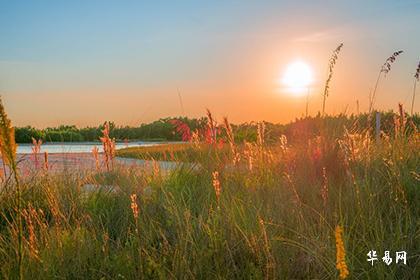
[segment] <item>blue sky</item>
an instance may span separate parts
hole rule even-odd
[[[312,90],[311,110],[314,114],[319,108],[319,97],[329,56],[338,43],[344,42],[342,56],[337,66],[330,101],[330,113],[338,113],[346,108],[353,111],[356,98],[365,108],[368,93],[382,63],[394,50],[401,49],[406,51],[379,89],[377,106],[384,109],[395,108],[398,102],[407,102],[412,84],[411,74],[420,58],[420,38],[418,28],[420,17],[420,1],[148,1],[0,1],[0,91],[12,117],[17,125],[30,124],[38,126],[54,125],[60,123],[74,123],[79,125],[96,124],[111,118],[122,124],[132,124],[181,113],[177,99],[177,90],[181,91],[188,116],[200,116],[208,106],[219,115],[229,115],[234,121],[265,120],[284,122],[302,114],[302,100],[280,92],[273,81],[277,80],[286,65],[295,59],[302,59],[312,67],[317,81]],[[244,113],[243,104],[252,104],[248,109]]]

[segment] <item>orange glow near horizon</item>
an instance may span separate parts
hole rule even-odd
[[[5,1],[0,5],[6,16],[0,17],[0,34],[7,39],[0,47],[0,94],[7,112],[14,126],[30,125],[41,128],[63,125],[96,126],[108,120],[120,125],[136,126],[163,118],[182,116],[197,118],[205,116],[207,107],[218,120],[225,116],[233,123],[267,121],[277,123],[287,123],[305,115],[317,115],[323,108],[323,93],[328,74],[328,65],[333,51],[341,41],[345,44],[337,59],[324,111],[330,115],[368,113],[370,100],[369,95],[375,87],[377,76],[384,62],[394,51],[403,50],[403,54],[396,59],[389,74],[380,79],[376,94],[375,110],[398,110],[399,102],[407,109],[411,108],[413,92],[413,77],[419,60],[420,40],[416,35],[420,5],[390,1],[382,5],[367,0],[358,4],[347,1],[333,1],[328,9],[310,1],[304,4],[297,1],[272,1],[263,5],[256,1],[220,1],[216,4],[208,0],[202,5],[188,3],[168,5],[135,1],[129,5],[122,5],[116,1],[98,4],[85,1],[67,1],[65,5],[34,2],[32,9],[24,9],[15,1]],[[420,112],[420,101],[415,97],[414,112]]]

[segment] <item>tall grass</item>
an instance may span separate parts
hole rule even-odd
[[[343,43],[341,43],[333,52],[333,53],[329,61],[328,74],[327,81],[326,79],[323,95],[323,100],[322,111],[322,115],[325,115],[325,110],[326,100],[329,94],[329,91],[330,83],[332,79],[333,71],[335,65],[338,58],[338,56],[343,46]]]
[[[418,80],[419,82],[420,74],[420,60],[419,62],[416,71],[414,75],[414,79],[413,94],[411,108],[411,112],[410,110],[411,115],[413,115],[414,109],[415,98],[416,92],[416,87]]]
[[[113,167],[115,154],[115,139],[110,138],[110,126],[109,122],[105,122],[104,127],[102,131],[103,136],[99,138],[102,143],[103,147],[103,150],[104,160],[106,167],[107,171],[109,171]],[[93,151],[94,157],[95,155],[95,151]]]
[[[383,65],[381,66],[375,85],[372,94],[368,97],[370,97],[369,102],[369,113],[371,113],[373,109],[375,101],[376,101],[376,96],[377,90],[381,77],[387,75],[391,69],[392,64],[394,63],[398,56],[402,54],[404,52],[401,50],[397,51],[395,51],[391,56],[387,58]]]
[[[266,142],[271,130],[262,123],[258,124],[256,142],[234,143],[234,131],[225,119],[223,126],[230,135],[225,137],[215,119],[210,115],[209,127],[218,134],[217,140],[206,132],[191,144],[179,144],[170,157],[168,147],[143,153],[143,159],[166,159],[180,162],[175,170],[163,170],[154,164],[153,168],[114,164],[114,168],[84,172],[38,173],[22,177],[8,185],[18,188],[22,195],[16,212],[13,207],[17,201],[13,191],[0,191],[0,278],[58,279],[278,279],[333,279],[338,277],[360,279],[416,279],[419,274],[418,220],[420,139],[417,131],[403,127],[398,128],[399,133],[382,135],[382,141],[375,145],[368,130],[354,127],[340,128],[341,123],[325,122],[322,130],[307,138],[289,139],[282,135],[277,142]],[[396,251],[405,250],[408,254],[407,265],[385,265],[379,262],[372,266],[367,260],[367,253],[373,249],[382,255],[385,250]],[[15,258],[15,250],[20,247],[25,258]],[[400,120],[399,126],[408,126],[406,121]],[[221,144],[222,139],[228,139],[228,144]]]
[[[5,111],[1,97],[0,98],[0,150],[4,160],[3,165],[6,164],[8,165],[11,172],[15,181],[16,191],[15,200],[16,214],[14,215],[16,218],[18,242],[17,251],[17,257],[18,275],[19,279],[23,279],[23,245],[22,241],[23,237],[22,218],[22,200],[21,187],[17,169],[16,154],[16,145],[14,135],[14,129]]]

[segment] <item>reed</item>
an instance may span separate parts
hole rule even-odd
[[[392,64],[394,63],[397,57],[403,53],[403,52],[404,51],[401,50],[394,52],[391,56],[387,58],[383,65],[381,66],[372,94],[370,95],[369,106],[369,115],[372,111],[374,106],[378,85],[382,76],[384,76],[384,77],[390,72]]]
[[[240,159],[240,154],[238,153],[235,141],[234,136],[233,130],[226,116],[223,120],[224,128],[226,132],[227,139],[229,144],[232,156],[232,162],[235,166],[236,165],[239,163]]]
[[[206,109],[207,115],[207,128],[205,134],[207,143],[213,144],[216,145],[217,143],[217,138],[218,130],[217,123],[214,119],[210,110],[208,109]]]
[[[134,219],[136,219],[137,221],[139,214],[139,210],[137,202],[137,196],[136,194],[132,194],[131,196],[130,194],[131,204],[132,205],[130,205]]]
[[[218,171],[214,171],[212,174],[213,179],[212,182],[216,197],[216,199],[219,206],[221,191],[221,186],[219,178],[219,173]]]
[[[13,175],[15,181],[16,191],[16,204],[18,231],[18,246],[17,253],[18,275],[19,279],[23,279],[23,237],[22,214],[22,198],[21,187],[18,172],[16,158],[16,150],[17,146],[15,142],[14,133],[14,129],[9,118],[6,113],[1,97],[0,98],[0,150],[4,160],[3,164],[6,163],[9,167]]]
[[[343,46],[343,43],[342,43],[338,45],[338,46],[333,52],[333,53],[329,61],[328,72],[328,76],[325,83],[323,94],[323,99],[322,114],[324,117],[325,113],[325,110],[326,100],[329,94],[330,83],[332,79],[334,67],[337,61],[338,57],[339,54]]]
[[[92,148],[92,152],[93,158],[94,156],[96,170],[99,170],[100,169],[99,156],[99,150],[96,145]]]
[[[418,80],[419,82],[420,74],[420,60],[419,62],[416,71],[414,75],[414,79],[413,94],[411,106],[411,109],[410,114],[413,115],[414,111],[415,98],[416,92],[416,87]]]
[[[235,143],[233,131],[231,126],[229,122],[227,117],[226,116],[223,120],[224,127],[226,132],[227,138],[233,154],[234,154],[235,150]]]
[[[29,237],[28,239],[28,243],[30,255],[30,257],[35,259],[40,261],[39,256],[38,243],[36,234],[35,229],[36,222],[38,218],[38,214],[37,212],[29,202],[28,208],[22,210],[22,215],[24,218]]]
[[[102,142],[103,146],[104,161],[108,172],[109,170],[110,172],[111,167],[113,167],[113,162],[115,155],[115,139],[111,139],[110,134],[110,127],[109,122],[105,122],[104,127],[102,131],[103,136],[99,138],[101,142]]]
[[[38,156],[41,150],[42,142],[41,138],[40,140],[39,138],[38,140],[32,137],[32,149],[31,147],[33,159],[35,164],[35,168],[38,168],[39,166],[39,161]]]

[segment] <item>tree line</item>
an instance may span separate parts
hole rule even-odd
[[[17,143],[32,143],[32,138],[36,139],[40,139],[44,142],[73,142],[98,141],[102,135],[102,131],[105,123],[95,127],[87,127],[79,128],[74,125],[61,125],[57,127],[50,127],[43,129],[35,128],[31,126],[19,127],[15,127],[15,138]],[[114,122],[110,121],[110,137],[114,138],[118,141],[130,140],[153,141],[177,141],[181,139],[180,136],[174,133],[173,125],[168,121],[174,118],[164,118],[148,123],[144,123],[137,127],[123,126],[117,126]],[[188,124],[193,129],[197,129],[203,121],[203,119],[190,119],[185,117],[183,118],[176,118]]]
[[[264,122],[266,130],[266,142],[272,142],[277,141],[281,135],[286,135],[287,138],[296,141],[303,141],[321,133],[323,131],[333,137],[337,137],[343,134],[345,129],[355,132],[359,132],[369,127],[374,127],[375,119],[367,114],[353,115],[348,115],[342,114],[334,116],[322,116],[319,114],[312,117],[298,118],[287,124],[279,124],[268,122]],[[164,118],[148,123],[144,123],[136,127],[124,126],[117,126],[114,122],[110,122],[110,137],[120,141],[182,141],[181,135],[177,133],[171,120],[175,119],[183,122],[193,131],[199,130],[205,128],[207,124],[207,117],[197,118],[178,117],[176,118]],[[30,126],[20,127],[15,127],[15,138],[17,143],[32,143],[32,138],[52,143],[57,142],[72,142],[99,141],[99,137],[101,137],[104,124],[102,124],[97,127],[87,127],[79,128],[74,125],[64,125],[42,129],[35,128]],[[250,142],[255,141],[257,137],[257,122],[249,122],[251,123],[232,124],[232,128],[235,135],[235,141],[239,143],[246,141]],[[395,120],[396,114],[391,112],[381,112],[381,130],[388,134],[394,133]],[[407,130],[419,129],[420,119],[418,114],[406,117],[407,125]],[[223,129],[220,136],[223,138]]]

